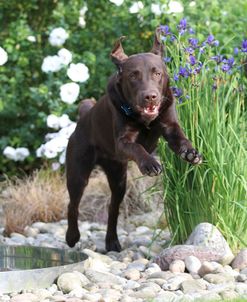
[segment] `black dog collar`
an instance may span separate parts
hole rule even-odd
[[[122,104],[121,107],[120,107],[125,114],[125,115],[129,117],[134,115],[134,111],[133,110],[130,106],[126,104]]]

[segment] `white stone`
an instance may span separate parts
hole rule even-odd
[[[169,266],[169,270],[173,273],[183,273],[185,270],[185,265],[184,261],[180,260],[174,260]]]
[[[197,257],[193,256],[187,256],[184,260],[185,266],[187,270],[191,273],[198,274],[198,272],[201,267],[201,262]]]

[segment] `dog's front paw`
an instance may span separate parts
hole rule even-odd
[[[181,158],[192,164],[201,164],[202,162],[202,156],[194,149],[187,149],[183,150],[180,154]]]
[[[74,247],[77,242],[79,241],[80,237],[80,233],[78,229],[73,230],[75,229],[68,228],[67,232],[66,233],[66,241],[69,247]]]
[[[162,168],[161,164],[152,157],[151,156],[144,160],[143,160],[139,166],[140,170],[143,175],[153,176],[157,176],[158,175],[162,172]]]
[[[121,250],[121,246],[118,239],[111,240],[107,240],[106,238],[106,250],[107,252],[112,251],[120,252]]]

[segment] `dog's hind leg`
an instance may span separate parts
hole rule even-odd
[[[76,150],[73,146],[73,139],[68,146],[66,166],[67,182],[67,186],[69,194],[70,200],[68,207],[68,229],[66,233],[66,241],[69,246],[72,247],[79,241],[80,237],[80,233],[78,227],[78,209],[81,198],[84,190],[88,182],[88,179],[93,168],[95,163],[94,152],[93,148],[89,148],[84,152],[78,156]]]
[[[100,164],[105,172],[108,180],[111,191],[111,198],[108,215],[108,222],[106,238],[106,251],[121,251],[121,246],[118,239],[117,232],[117,223],[119,212],[120,203],[121,203],[124,197],[126,189],[127,171],[127,162],[121,162],[108,160],[104,159]]]

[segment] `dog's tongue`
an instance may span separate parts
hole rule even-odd
[[[152,112],[156,111],[157,106],[156,106],[152,104],[149,105],[145,107],[145,111],[148,112],[152,113]]]

